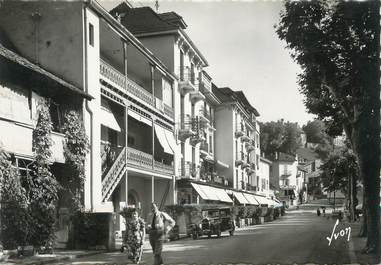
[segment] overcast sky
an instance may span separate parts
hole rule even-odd
[[[273,27],[279,20],[279,14],[283,4],[279,1],[261,1],[248,2],[238,1],[225,1],[221,2],[209,1],[159,1],[159,12],[175,11],[182,16],[188,26],[186,30],[188,34],[210,64],[206,69],[217,86],[227,86],[235,90],[242,90],[250,102],[260,113],[259,121],[268,121],[282,119],[297,122],[301,125],[312,119],[312,115],[308,114],[303,104],[303,96],[298,92],[297,74],[300,70],[297,64],[293,62],[284,46],[286,46],[278,38]],[[122,0],[108,0],[99,2],[108,10],[117,5]],[[137,2],[132,2],[134,7],[147,6],[154,8],[154,2]]]

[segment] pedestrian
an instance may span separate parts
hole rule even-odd
[[[139,263],[142,255],[143,246],[145,235],[145,223],[143,219],[139,217],[138,209],[134,207],[125,207],[121,213],[121,214],[125,219],[126,229],[123,240],[123,245],[121,251],[126,250],[128,254],[128,258],[135,263]]]
[[[322,208],[323,217],[327,216],[325,214],[325,209],[327,208],[323,207]]]
[[[317,208],[317,216],[320,216],[320,208]]]
[[[161,257],[163,246],[163,242],[167,233],[175,226],[175,222],[167,213],[160,211],[155,203],[152,203],[151,207],[152,213],[147,220],[149,220],[148,227],[150,228],[149,233],[149,240],[153,251],[154,257],[154,265],[158,265],[163,264],[162,255]]]

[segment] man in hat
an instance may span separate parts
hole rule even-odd
[[[154,265],[158,265],[163,264],[162,256],[161,255],[163,246],[163,242],[166,234],[175,226],[175,222],[167,213],[160,211],[155,203],[152,203],[151,208],[152,213],[149,217],[148,222],[148,227],[150,228],[149,233],[149,240],[153,251],[154,257]]]

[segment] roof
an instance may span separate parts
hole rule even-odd
[[[296,160],[295,156],[293,155],[280,152],[278,154],[278,158],[274,160],[277,160],[275,161],[290,162],[295,162]]]
[[[121,17],[121,22],[131,33],[135,34],[152,32],[163,31],[178,29],[180,27],[173,23],[168,22],[166,19],[170,20],[170,16],[166,13],[161,17],[149,7],[130,8],[124,3],[122,3],[110,11],[110,15],[116,16],[116,13],[123,14]]]
[[[147,34],[161,34],[159,33],[171,34],[175,33],[179,31],[198,55],[206,66],[208,65],[208,62],[185,32],[187,26],[185,22],[181,16],[174,12],[168,12],[159,14],[154,11],[151,7],[146,7],[130,8],[126,3],[121,3],[109,12],[112,16],[116,17],[118,13],[121,18],[121,24],[129,30],[133,34],[137,36],[142,37]]]
[[[317,153],[311,149],[302,147],[303,148],[299,148],[296,150],[297,156],[307,160],[308,161],[313,161],[319,159],[319,157]]]
[[[17,64],[23,67],[41,75],[51,80],[52,80],[61,86],[62,86],[82,96],[87,99],[93,99],[93,97],[77,87],[71,84],[57,76],[37,65],[31,62],[25,58],[14,52],[10,50],[5,47],[0,43],[0,57],[7,60],[9,62]]]
[[[258,111],[251,105],[242,91],[235,91],[235,93],[242,103],[252,111],[255,115],[256,116],[258,117],[259,115]]]
[[[186,29],[187,27],[186,23],[185,22],[181,16],[174,12],[168,12],[164,13],[158,14],[160,18],[161,18],[167,22],[171,24],[177,25],[178,26],[182,28],[182,29]]]
[[[250,112],[253,112],[255,116],[259,117],[259,114],[257,110],[250,104],[245,95],[243,91],[233,91],[231,88],[227,87],[218,88],[215,84],[212,84],[212,90],[219,99],[223,102],[228,102],[235,101],[240,103],[245,109],[248,108]]]
[[[267,163],[271,165],[272,163],[273,162],[261,156],[260,159],[260,161]]]
[[[298,165],[297,168],[299,170],[307,173],[309,171],[303,167],[305,166]]]

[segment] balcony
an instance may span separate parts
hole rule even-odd
[[[247,152],[250,152],[254,150],[255,148],[255,147],[251,142],[247,142],[245,145]]]
[[[216,184],[222,186],[229,186],[230,183],[229,182],[226,178],[222,176],[218,176],[216,172],[208,172],[200,175],[200,181],[206,182],[207,183]]]
[[[209,153],[209,146],[207,142],[203,142],[202,144],[201,142],[200,149],[201,156],[207,156]]]
[[[252,140],[251,139],[250,137],[246,135],[242,135],[241,137],[241,141],[244,142],[248,143]]]
[[[291,176],[292,175],[292,171],[290,170],[284,170],[281,172],[281,176]]]
[[[244,156],[243,152],[237,152],[236,154],[236,158],[235,165],[238,166],[243,164],[245,160],[245,156]]]
[[[173,108],[168,106],[159,99],[155,97],[138,84],[131,80],[123,74],[107,63],[101,59],[100,62],[100,73],[102,77],[106,79],[106,81],[115,87],[127,94],[131,95],[137,99],[142,101],[146,104],[162,112],[168,116],[173,119],[174,117],[174,113]]]
[[[193,163],[186,161],[188,162],[182,162],[182,165],[179,172],[182,178],[196,178],[198,174],[198,167]]]
[[[182,141],[184,141],[190,137],[195,136],[197,133],[198,129],[195,125],[194,122],[195,124],[194,118],[193,118],[188,115],[184,115],[182,118],[181,127],[179,130],[179,139]]]
[[[190,100],[192,104],[194,104],[201,100],[204,100],[205,98],[204,94],[203,96],[202,93],[198,90],[190,92]]]
[[[204,71],[202,71],[200,75],[200,79],[199,86],[200,91],[206,94],[209,93],[211,93],[211,87],[212,87],[211,83],[211,79],[208,74]]]
[[[241,124],[237,124],[236,127],[235,134],[236,138],[238,138],[244,135],[245,135],[245,130],[243,125]]]
[[[194,72],[193,73],[190,67],[180,67],[180,71],[179,87],[181,95],[184,96],[188,93],[194,91],[196,91],[197,85],[197,80],[196,80]]]
[[[127,150],[127,164],[130,166],[136,167],[140,169],[145,169],[147,170],[165,174],[169,175],[173,174],[174,167],[170,165],[167,165],[158,161],[154,161],[152,155],[135,149],[133,148],[128,147]]]
[[[242,170],[243,169],[251,167],[250,166],[250,164],[244,161],[243,161],[241,165]]]
[[[209,123],[211,120],[211,116],[205,108],[203,108],[199,110],[199,116],[201,120],[205,123]]]
[[[249,167],[246,168],[246,172],[249,176],[250,175],[256,172],[255,169],[252,168],[250,164]]]

